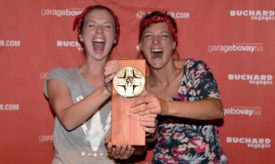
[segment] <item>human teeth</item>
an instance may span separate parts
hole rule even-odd
[[[154,59],[161,58],[163,53],[164,52],[160,49],[156,49],[152,50],[152,56]]]
[[[94,42],[104,42],[104,40],[102,39],[94,39]]]
[[[152,52],[162,52],[162,49],[152,49]]]
[[[102,53],[104,51],[105,41],[104,39],[96,38],[98,39],[94,39],[93,42],[93,47],[95,51],[95,52],[100,53]]]

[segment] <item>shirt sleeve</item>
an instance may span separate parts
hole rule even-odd
[[[55,79],[59,80],[65,84],[67,85],[66,82],[67,81],[66,78],[66,71],[64,69],[60,68],[56,68],[56,69],[51,70],[48,74],[45,80],[44,81],[44,94],[48,99],[48,91],[47,80],[51,79]]]
[[[207,64],[200,60],[195,62],[192,68],[194,72],[193,80],[193,84],[199,98],[200,99],[205,99],[209,97],[221,98],[219,89],[218,88],[217,83],[215,79],[213,74],[207,65]]]

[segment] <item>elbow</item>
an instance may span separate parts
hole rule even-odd
[[[68,124],[63,124],[63,126],[67,131],[71,131],[76,128]]]
[[[71,117],[68,116],[65,111],[61,112],[54,112],[56,113],[56,117],[65,130],[70,131],[74,130],[77,127],[76,124]]]
[[[74,124],[70,121],[67,121],[63,119],[64,120],[60,119],[60,121],[65,130],[70,131],[74,130],[76,128]]]
[[[68,121],[63,123],[63,126],[67,131],[71,131],[75,129],[76,128],[78,127],[71,121]]]
[[[222,119],[224,116],[224,112],[223,105],[221,100],[216,98],[211,98],[210,100],[212,104],[212,108],[215,109],[215,113],[214,111],[212,116],[213,118],[214,119]]]
[[[217,113],[217,119],[223,119],[224,118],[224,114],[223,110],[218,112]]]
[[[220,100],[219,99],[216,103],[216,112],[217,110],[216,117],[218,119],[223,119],[224,115],[224,111],[222,101]]]

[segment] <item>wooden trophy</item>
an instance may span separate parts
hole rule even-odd
[[[137,96],[141,93],[145,86],[145,71],[146,69],[145,64],[145,60],[118,60],[120,69],[116,74],[113,80],[112,101],[112,117],[111,128],[112,132],[111,141],[114,145],[115,144],[140,145],[139,146],[145,145],[145,133],[144,129],[140,126],[139,115],[137,114],[130,114],[129,112],[131,104],[134,100],[136,96]]]

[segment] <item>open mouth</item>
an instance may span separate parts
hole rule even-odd
[[[161,58],[163,54],[163,50],[160,48],[154,48],[151,50],[152,58],[155,59],[160,59]]]
[[[102,39],[94,39],[92,43],[93,43],[93,47],[96,53],[97,52],[103,52],[105,44],[105,41]]]

